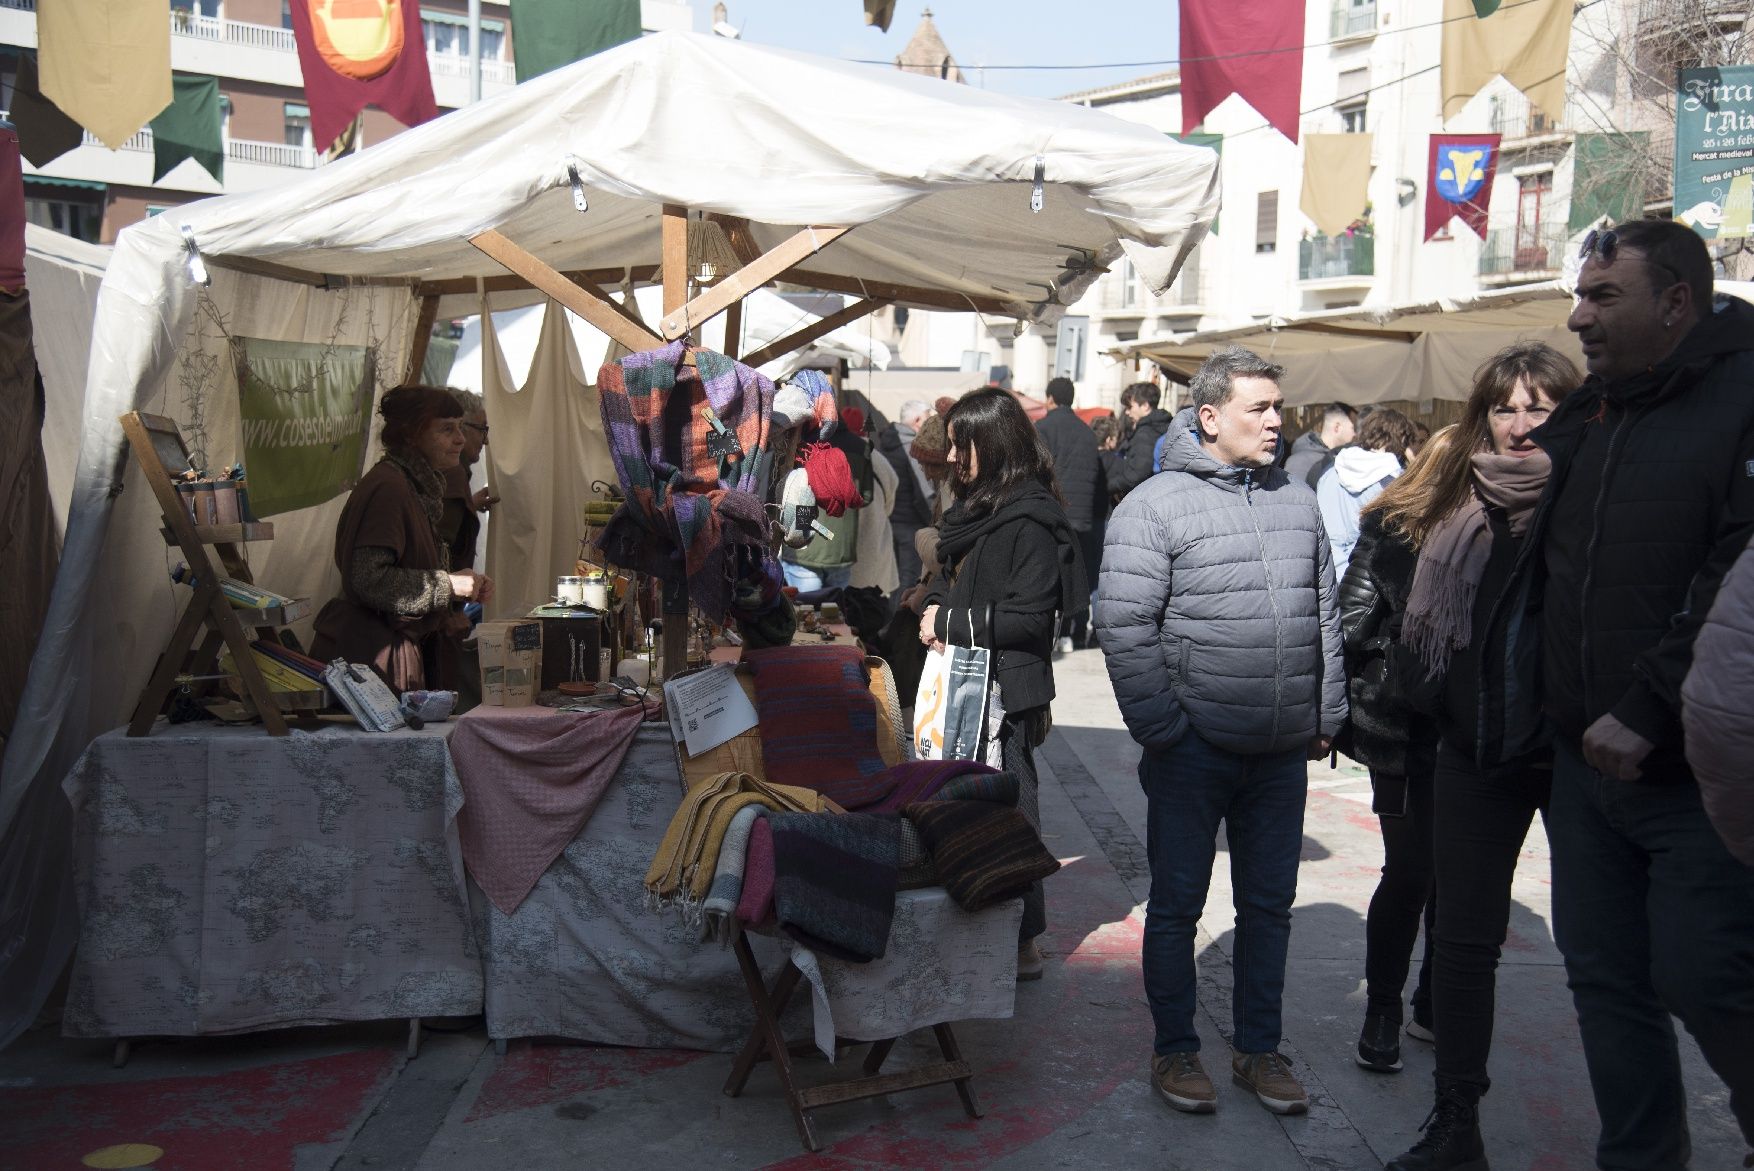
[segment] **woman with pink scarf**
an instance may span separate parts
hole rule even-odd
[[[1493,1029],[1496,967],[1508,927],[1512,877],[1535,811],[1547,808],[1551,771],[1550,754],[1509,732],[1538,712],[1539,696],[1514,694],[1504,654],[1506,624],[1530,620],[1518,599],[1505,593],[1518,557],[1532,554],[1524,540],[1550,471],[1548,457],[1529,436],[1583,379],[1573,362],[1544,343],[1520,343],[1495,354],[1478,373],[1453,445],[1440,455],[1424,501],[1400,503],[1401,525],[1419,552],[1392,668],[1408,684],[1403,691],[1437,719],[1440,735],[1433,787],[1433,854],[1437,900],[1433,984],[1436,1042],[1436,1103],[1417,1145],[1387,1165],[1386,1171],[1446,1171],[1487,1167],[1479,1126],[1479,1100],[1488,1087],[1487,1065]]]

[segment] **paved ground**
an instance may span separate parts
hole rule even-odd
[[[1144,802],[1135,778],[1137,751],[1121,729],[1097,651],[1062,662],[1056,731],[1042,751],[1045,836],[1065,866],[1050,882],[1047,978],[1019,990],[1016,1019],[959,1026],[987,1116],[971,1123],[948,1090],[925,1090],[819,1112],[822,1154],[803,1156],[770,1071],[758,1069],[742,1099],[721,1095],[728,1055],[520,1043],[498,1058],[479,1027],[430,1037],[416,1061],[403,1059],[404,1029],[388,1025],[141,1044],[125,1070],[111,1069],[109,1047],[37,1030],[0,1055],[0,1169],[150,1166],[168,1171],[242,1168],[455,1171],[594,1167],[787,1168],[1169,1168],[1184,1171],[1370,1170],[1409,1145],[1430,1103],[1431,1050],[1408,1040],[1405,1073],[1388,1077],[1360,1071],[1350,1057],[1362,1015],[1363,915],[1380,865],[1380,840],[1361,770],[1314,765],[1286,998],[1286,1045],[1316,1102],[1308,1118],[1278,1120],[1224,1081],[1216,1116],[1178,1116],[1153,1098],[1146,1078],[1150,1030],[1138,965],[1144,874]],[[1546,841],[1537,826],[1523,856],[1500,988],[1493,1089],[1484,1106],[1490,1156],[1497,1171],[1586,1171],[1596,1124],[1562,970],[1550,936]],[[1229,1017],[1231,921],[1229,882],[1221,852],[1201,930],[1202,1034],[1211,1069],[1222,1070]],[[1721,1089],[1689,1043],[1684,1048],[1697,1169],[1735,1168],[1743,1151]],[[802,1064],[807,1079],[827,1080],[835,1071],[819,1059]],[[891,1069],[925,1049],[900,1045]]]

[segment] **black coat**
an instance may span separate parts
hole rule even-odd
[[[1109,457],[1107,469],[1109,490],[1118,497],[1123,497],[1153,475],[1153,457],[1158,440],[1170,429],[1172,416],[1162,409],[1155,409],[1137,422],[1130,435],[1116,452]]]
[[[1429,775],[1434,766],[1437,731],[1433,720],[1410,705],[1388,663],[1390,650],[1396,648],[1416,563],[1416,553],[1402,534],[1385,530],[1377,513],[1368,513],[1362,520],[1359,539],[1339,588],[1339,597],[1350,715],[1338,747],[1373,770],[1396,775]]]
[[[877,444],[878,451],[890,464],[896,473],[898,481],[890,517],[891,526],[898,538],[903,537],[910,541],[914,532],[932,524],[932,503],[921,490],[899,427],[892,426],[881,432]],[[903,586],[913,583],[904,581]]]
[[[973,535],[972,543],[957,539],[953,508],[940,527],[945,573],[925,601],[939,607],[935,629],[939,639],[947,644],[984,647],[997,652],[994,670],[1006,712],[1014,714],[1048,704],[1055,696],[1051,659],[1058,613],[1087,602],[1089,591],[1076,539],[1058,503],[1044,491],[1032,490],[1026,499],[1001,506]],[[994,608],[990,627],[985,617],[988,604]]]
[[[1107,511],[1107,480],[1094,431],[1070,409],[1057,407],[1049,410],[1037,424],[1038,431],[1052,457],[1055,474],[1066,503],[1066,516],[1074,532],[1089,532],[1100,524]]]

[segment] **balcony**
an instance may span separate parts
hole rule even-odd
[[[1479,273],[1485,283],[1506,284],[1549,279],[1557,275],[1563,265],[1571,233],[1565,220],[1542,221],[1536,225],[1489,230],[1480,254]]]
[[[1299,241],[1299,281],[1314,281],[1356,283],[1355,278],[1374,276],[1374,236],[1353,234],[1334,237],[1319,236]]]
[[[1362,4],[1341,0],[1331,10],[1330,39],[1339,40],[1374,35],[1377,27],[1377,12],[1374,0]]]
[[[468,58],[451,54],[440,54],[428,53],[429,70],[434,77],[452,77],[466,79],[470,76]],[[483,58],[482,63],[482,76],[484,84],[516,85],[514,62]]]
[[[225,142],[227,159],[264,166],[300,169],[311,169],[317,165],[318,155],[310,148],[279,143],[232,139]],[[150,153],[154,150],[153,132],[148,126],[139,131],[123,143],[119,150]],[[82,146],[103,148],[102,142],[87,131],[82,138]]]
[[[1506,148],[1539,140],[1560,138],[1570,134],[1570,129],[1564,120],[1553,117],[1535,107],[1521,93],[1495,94],[1490,103],[1490,132],[1501,135]]]

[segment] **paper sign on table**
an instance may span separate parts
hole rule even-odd
[[[728,664],[720,664],[664,684],[665,699],[673,727],[682,738],[689,756],[698,756],[757,726],[758,717],[754,707],[736,678],[734,668]]]

